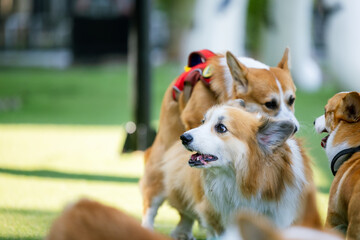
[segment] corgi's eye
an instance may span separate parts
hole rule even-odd
[[[220,123],[215,125],[215,130],[219,133],[223,133],[227,132],[227,129],[225,125]]]
[[[295,100],[296,99],[292,96],[290,96],[288,103],[291,107],[292,106]]]
[[[274,100],[268,102],[266,102],[265,105],[268,109],[276,109],[277,107],[277,102]]]
[[[201,122],[201,124],[204,124],[205,120],[206,119],[202,119]]]

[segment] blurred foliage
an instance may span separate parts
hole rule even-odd
[[[181,48],[181,43],[184,33],[189,29],[190,29],[193,21],[194,7],[195,1],[191,0],[174,1],[172,0],[156,0],[155,5],[166,14],[169,22],[169,32],[170,36],[169,43],[170,43],[167,49],[168,53],[168,57],[171,59],[175,59],[179,56],[179,52]]]
[[[248,3],[248,12],[246,24],[246,48],[253,56],[257,56],[260,49],[262,34],[262,28],[270,24],[270,17],[268,8],[270,4],[268,0],[250,0]]]
[[[167,15],[169,22],[170,40],[171,44],[168,49],[168,53],[170,58],[176,57],[180,48],[181,35],[187,30],[191,28],[193,20],[195,1],[190,0],[178,1],[158,0],[154,2],[156,7]],[[261,31],[262,27],[269,25],[271,20],[270,19],[268,10],[269,0],[250,0],[248,3],[248,12],[246,26],[246,47],[252,54],[256,56],[259,50],[261,42]]]

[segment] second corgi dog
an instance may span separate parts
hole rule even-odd
[[[357,92],[343,92],[337,94],[330,99],[325,107],[325,114],[319,117],[315,121],[315,128],[320,133],[325,132],[329,134],[322,140],[321,144],[325,149],[327,155],[331,165],[331,169],[335,177],[330,190],[328,213],[326,223],[327,227],[335,228],[346,234],[346,239],[360,239],[360,145],[360,94]]]
[[[202,125],[186,132],[181,136],[182,144],[189,150],[196,153],[191,154],[178,142],[166,152],[162,162],[161,170],[164,174],[165,195],[171,205],[179,211],[181,219],[179,224],[172,234],[175,239],[192,239],[192,225],[196,218],[208,231],[209,236],[217,236],[222,233],[225,228],[239,210],[250,210],[267,216],[274,222],[277,227],[284,228],[289,226],[295,222],[303,211],[304,203],[308,190],[311,185],[311,174],[305,163],[300,149],[295,140],[289,137],[293,134],[295,126],[291,121],[283,120],[272,120],[262,117],[258,114],[250,113],[238,107],[224,105],[214,107],[207,112]]]

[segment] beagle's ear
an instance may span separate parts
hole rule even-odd
[[[281,60],[278,64],[278,67],[284,70],[289,71],[290,67],[291,67],[290,64],[290,51],[289,47],[287,47],[284,52],[283,56]]]
[[[266,153],[272,153],[273,150],[280,146],[293,134],[295,129],[295,125],[290,121],[284,120],[279,120],[275,121],[268,118],[263,118],[257,134],[257,139],[260,146]]]
[[[226,52],[226,58],[227,64],[230,70],[230,72],[234,81],[238,91],[242,93],[246,93],[248,89],[248,82],[247,78],[248,70],[245,65],[239,62],[239,61],[230,51]]]
[[[336,117],[350,123],[358,122],[360,119],[360,96],[358,92],[350,92],[344,96],[340,105],[336,112]]]

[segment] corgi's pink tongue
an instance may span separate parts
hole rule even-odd
[[[190,166],[195,166],[206,165],[209,163],[207,162],[216,161],[218,159],[217,157],[209,154],[204,154],[196,153],[192,155],[189,161]]]
[[[196,153],[192,155],[191,158],[192,161],[199,161],[203,164],[205,165],[208,163],[205,161],[206,155],[201,154],[197,153]]]
[[[324,148],[326,148],[326,146],[329,135],[328,135],[324,137],[321,142],[321,146]]]

